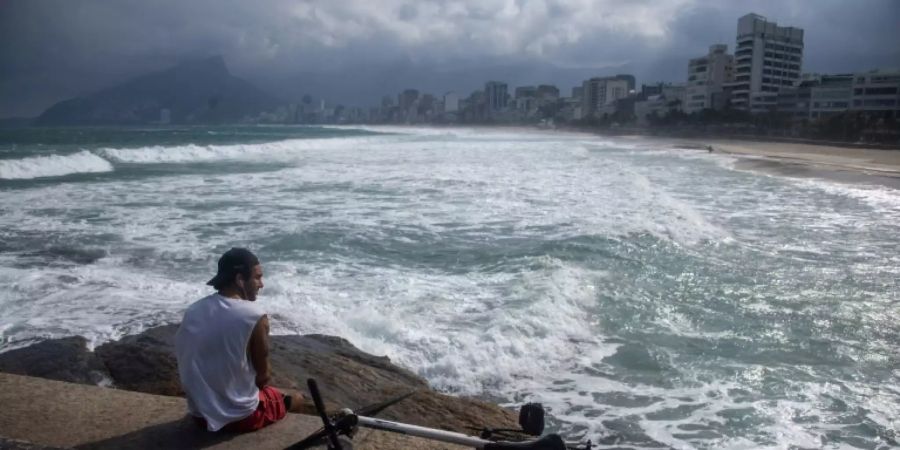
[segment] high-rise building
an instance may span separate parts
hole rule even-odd
[[[539,103],[547,103],[554,102],[560,98],[559,89],[553,85],[549,85],[543,84],[538,86],[537,91],[537,96]]]
[[[516,88],[514,92],[515,94],[515,99],[526,98],[535,98],[537,95],[537,88],[534,86],[521,86]]]
[[[571,95],[572,98],[576,98],[580,100],[583,95],[583,86],[576,86],[572,88]]]
[[[419,108],[423,110],[432,110],[434,106],[436,100],[433,94],[423,94],[420,98],[419,104]]]
[[[407,89],[398,95],[398,105],[402,111],[408,111],[416,102],[419,98],[419,91],[415,89]]]
[[[636,87],[636,80],[634,76],[630,74],[617,74],[614,78],[621,80],[625,80],[627,83],[629,92],[633,92]]]
[[[527,113],[535,109],[537,105],[537,88],[534,86],[520,86],[515,89],[514,101],[516,110]]]
[[[508,95],[506,83],[495,81],[489,81],[485,86],[485,93],[487,106],[490,111],[498,111],[507,108],[507,99]]]
[[[607,106],[614,104],[616,100],[624,98],[628,95],[628,80],[616,77],[596,77],[584,81],[582,85],[582,116],[586,117],[594,115]]]
[[[686,91],[686,102],[683,110],[688,113],[709,109],[722,109],[725,105],[726,96],[724,92],[724,85],[733,81],[733,56],[727,53],[727,45],[719,44],[710,47],[709,52],[706,56],[690,59],[688,66],[688,79]]]
[[[455,112],[459,110],[459,95],[452,91],[448,92],[444,95],[444,112]]]
[[[482,120],[485,118],[486,100],[486,96],[484,92],[479,90],[473,92],[464,100],[460,102],[461,114],[461,120],[466,121],[473,121]]]
[[[645,100],[650,97],[662,94],[662,89],[665,83],[659,82],[659,83],[647,85],[648,84],[641,84],[641,91],[639,95],[640,100]]]
[[[757,14],[748,14],[738,19],[734,69],[734,82],[728,85],[731,95],[731,103],[735,108],[758,112],[770,111],[776,107],[778,90],[784,87],[794,86],[801,78],[804,31],[794,27],[782,27]]]

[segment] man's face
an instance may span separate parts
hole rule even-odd
[[[263,280],[263,271],[261,265],[255,265],[251,272],[250,277],[245,284],[245,291],[248,301],[255,301],[257,297],[258,291],[264,287]]]

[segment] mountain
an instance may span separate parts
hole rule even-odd
[[[169,121],[176,124],[237,122],[246,117],[251,117],[279,106],[279,102],[246,81],[235,77],[230,74],[221,55],[205,59],[187,62],[166,70],[137,77],[123,83],[86,96],[62,101],[48,108],[34,122],[38,125],[123,125],[159,123],[164,114],[163,110],[168,110]]]

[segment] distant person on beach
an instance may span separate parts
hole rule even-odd
[[[212,431],[224,430],[238,432],[254,431],[283,419],[287,412],[309,412],[309,405],[300,394],[293,392],[286,395],[268,384],[270,380],[269,347],[269,322],[267,316],[255,302],[258,292],[263,286],[263,271],[258,258],[249,250],[242,248],[231,248],[219,258],[217,274],[207,283],[218,291],[188,306],[175,338],[176,355],[181,383],[186,394],[189,413],[203,426]]]

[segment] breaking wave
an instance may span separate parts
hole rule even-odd
[[[30,179],[48,177],[55,177],[81,173],[96,173],[111,172],[115,169],[110,162],[95,154],[85,150],[74,154],[60,155],[38,156],[12,160],[0,160],[0,179],[12,180],[17,179]]]
[[[151,146],[131,149],[123,148],[105,148],[98,150],[99,154],[117,163],[142,164],[162,164],[208,162],[239,159],[287,159],[299,157],[307,150],[322,150],[348,148],[370,142],[377,137],[366,137],[362,138],[302,139],[297,139],[264,143],[217,145],[202,145],[190,144],[178,146]]]
[[[114,161],[120,163],[146,164],[151,163],[176,163],[213,161],[236,158],[259,153],[260,145],[244,145],[208,146],[189,144],[175,147],[153,146],[131,149],[121,149],[109,148],[101,149],[97,152]]]

